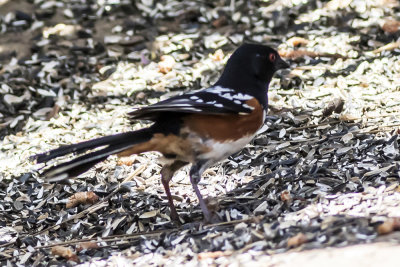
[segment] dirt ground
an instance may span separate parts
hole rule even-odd
[[[0,0],[0,263],[5,266],[76,266],[158,266],[173,265],[198,266],[397,266],[400,240],[400,138],[400,6],[396,0],[331,0],[215,1],[46,1]],[[158,154],[148,153],[121,159],[112,157],[76,179],[64,184],[45,183],[39,174],[41,167],[30,161],[29,156],[63,145],[143,127],[147,122],[130,123],[125,116],[130,110],[185,91],[207,87],[215,81],[229,56],[243,42],[256,42],[274,46],[291,66],[290,70],[277,73],[269,89],[269,113],[259,135],[242,151],[206,171],[200,185],[202,193],[214,202],[222,224],[206,225],[188,179],[188,169],[184,168],[173,178],[171,188],[183,225],[178,227],[170,221],[167,201],[160,182]],[[78,192],[93,192],[97,197],[95,203],[84,202],[69,209],[65,204]],[[166,66],[165,55],[174,63]]]

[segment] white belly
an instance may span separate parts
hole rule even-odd
[[[212,159],[212,161],[216,162],[222,160],[239,151],[244,147],[253,139],[254,135],[252,135],[234,141],[224,142],[224,143],[209,141],[205,145],[211,149],[211,151],[200,155],[199,156],[200,159]]]
[[[212,150],[210,152],[204,153],[199,156],[199,159],[210,159],[210,161],[216,162],[222,160],[239,151],[243,148],[253,139],[256,134],[255,132],[255,134],[247,136],[237,140],[228,142],[218,142],[208,141],[206,142],[206,146],[210,148]],[[266,113],[265,109],[263,112],[263,122],[265,121]]]

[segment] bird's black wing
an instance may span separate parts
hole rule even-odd
[[[162,114],[166,112],[171,113],[190,113],[213,114],[221,114],[228,113],[226,114],[251,113],[254,108],[246,104],[246,102],[254,97],[246,94],[236,92],[235,90],[218,86],[214,86],[209,88],[194,92],[182,94],[165,100],[152,105],[135,110],[129,113],[128,114],[131,120],[156,120]]]

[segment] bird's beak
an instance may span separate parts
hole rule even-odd
[[[276,70],[285,69],[290,67],[290,65],[279,57],[278,57],[276,61],[275,62],[275,66]]]

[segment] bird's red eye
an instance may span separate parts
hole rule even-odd
[[[270,53],[272,54],[269,54],[269,59],[272,63],[273,62],[276,60],[276,55],[274,53]]]

